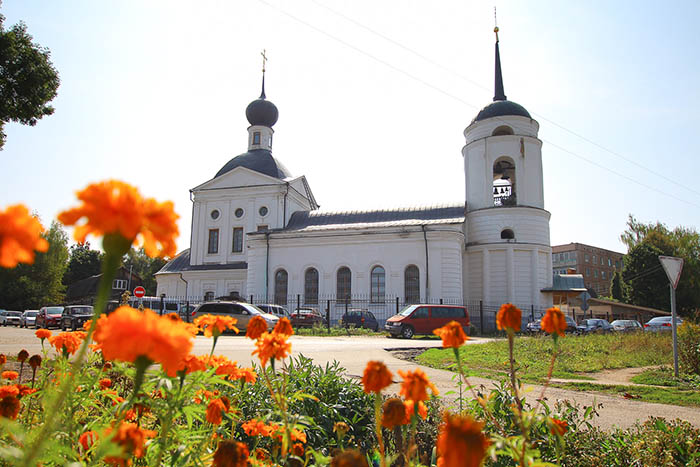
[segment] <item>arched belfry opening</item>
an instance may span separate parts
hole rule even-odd
[[[493,166],[493,179],[492,188],[493,192],[494,206],[513,206],[517,205],[516,180],[516,175],[515,166],[511,158],[505,157],[498,158]]]
[[[507,125],[503,125],[498,127],[493,131],[492,136],[496,136],[513,135],[514,133],[513,129],[509,126]]]

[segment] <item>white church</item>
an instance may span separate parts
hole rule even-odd
[[[377,317],[384,319],[395,312],[394,304],[437,303],[463,304],[480,302],[495,306],[510,301],[525,309],[551,307],[553,297],[542,290],[553,286],[549,225],[550,213],[544,209],[543,174],[539,125],[522,106],[505,98],[497,36],[495,50],[495,96],[492,103],[483,108],[464,130],[465,144],[462,150],[466,185],[464,204],[384,210],[333,212],[322,212],[304,175],[293,176],[272,153],[274,126],[278,119],[278,108],[266,98],[263,78],[262,95],[247,106],[248,150],[225,163],[213,178],[191,189],[193,212],[190,248],[178,254],[156,274],[158,295],[206,300],[235,294],[258,303],[279,303],[291,309],[298,305],[324,309],[328,299],[335,304],[362,302],[362,307],[380,311]]]

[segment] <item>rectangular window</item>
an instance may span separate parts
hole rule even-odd
[[[267,232],[268,230],[268,226],[266,225],[258,225],[257,228],[257,232]]]
[[[125,280],[119,279],[115,279],[113,282],[113,289],[121,290],[125,290],[127,287],[127,281]]]
[[[612,259],[610,258],[608,258],[608,266],[611,267],[612,267]]]
[[[588,268],[585,269],[585,274],[586,276],[590,276],[590,269]]]
[[[584,256],[584,260],[587,264],[589,262],[589,258],[590,259],[588,254],[585,254]]]
[[[602,279],[606,279],[606,271],[601,271],[601,277]]]
[[[597,278],[598,276],[598,270],[594,269],[594,277]]]
[[[210,229],[209,232],[208,245],[207,254],[218,254],[219,233],[219,229]]]
[[[261,136],[260,132],[254,132],[253,137],[253,144],[258,145],[259,145],[261,140]]]
[[[593,255],[592,260],[593,264],[597,264],[597,259],[596,255]]]
[[[243,228],[237,227],[233,229],[232,252],[235,253],[241,253],[243,250]]]

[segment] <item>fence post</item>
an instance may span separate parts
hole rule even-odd
[[[329,334],[330,332],[330,300],[327,300],[326,317],[327,323],[327,327]]]
[[[397,295],[396,300],[396,314],[400,313],[399,312],[399,298]]]
[[[251,293],[250,298],[250,299],[249,303],[253,304],[253,296]]]
[[[440,304],[442,305],[443,303],[443,298],[440,298],[439,303]]]
[[[189,323],[191,319],[191,314],[190,310],[189,301],[188,299],[186,302],[186,310],[187,310],[186,314],[187,318],[187,322]]]
[[[479,302],[480,326],[480,333],[483,337],[484,333],[484,323],[483,306],[483,302],[481,299]]]
[[[535,322],[534,311],[534,304],[531,304],[531,321]]]
[[[297,310],[300,310],[300,294],[297,294]]]
[[[350,298],[348,297],[349,298],[345,300],[345,315],[344,313],[346,323],[344,323],[347,329],[349,326],[349,324],[347,322],[348,314],[347,316],[348,310],[348,306]]]

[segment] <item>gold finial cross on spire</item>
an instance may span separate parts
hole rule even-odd
[[[497,25],[497,13],[496,6],[494,6],[494,25],[495,23],[494,31],[496,35],[496,40],[498,43],[498,35],[499,29]]]
[[[261,55],[263,59],[263,61],[262,72],[265,73],[266,69],[266,62],[268,59],[266,55],[266,50],[264,49],[262,53],[261,51]]]

